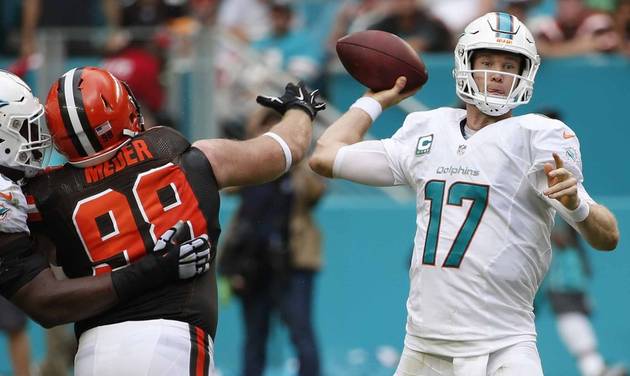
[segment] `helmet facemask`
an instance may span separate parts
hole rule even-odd
[[[52,145],[50,136],[42,121],[44,113],[44,108],[32,94],[29,87],[22,80],[10,73],[0,70],[0,91],[0,95],[3,99],[0,104],[0,165],[24,172],[27,177],[33,176],[47,165],[51,154]]]
[[[31,118],[23,118],[15,117],[12,121],[18,127],[17,123],[21,121],[21,125],[17,131],[23,139],[24,142],[19,146],[15,159],[16,164],[22,166],[27,177],[31,177],[48,165],[51,154],[52,145],[51,138],[47,130],[42,124],[43,106],[42,111]]]

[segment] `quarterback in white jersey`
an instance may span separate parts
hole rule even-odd
[[[408,185],[417,192],[417,225],[411,269],[405,346],[396,374],[401,375],[522,375],[543,375],[535,342],[533,299],[551,261],[550,234],[556,210],[595,248],[608,250],[616,248],[619,235],[615,218],[608,210],[591,199],[582,185],[580,147],[575,133],[562,122],[534,114],[512,117],[512,108],[529,101],[540,60],[531,33],[514,17],[505,13],[489,13],[469,24],[456,45],[454,74],[457,94],[466,104],[466,109],[443,108],[409,114],[401,128],[388,140],[362,141],[364,135],[379,112],[411,94],[399,94],[407,80],[399,78],[392,89],[376,93],[370,92],[358,101],[322,135],[310,162],[312,168],[324,176],[347,179],[370,185]]]

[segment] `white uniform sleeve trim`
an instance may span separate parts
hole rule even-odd
[[[333,177],[340,178],[363,184],[375,186],[387,186],[400,185],[396,181],[388,160],[385,148],[380,141],[365,141],[342,147],[337,152],[333,165]]]

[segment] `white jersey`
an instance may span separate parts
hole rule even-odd
[[[0,174],[0,232],[5,233],[16,233],[23,232],[30,233],[27,224],[27,203],[20,186],[11,180]]]
[[[521,341],[535,340],[533,305],[534,296],[547,271],[551,257],[550,235],[557,202],[541,195],[548,185],[543,165],[553,161],[552,152],[558,153],[578,181],[582,181],[579,143],[574,133],[562,122],[534,114],[508,118],[487,126],[468,139],[462,136],[460,123],[466,116],[466,110],[443,108],[436,110],[409,114],[403,125],[392,138],[381,140],[396,184],[408,184],[417,191],[417,227],[410,277],[406,346],[414,350],[448,356],[473,356],[492,352]],[[585,192],[583,198],[592,201]]]

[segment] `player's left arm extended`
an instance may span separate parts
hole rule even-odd
[[[544,191],[545,195],[556,202],[555,206],[563,217],[574,226],[593,248],[600,250],[614,250],[619,242],[619,230],[615,216],[605,207],[592,201],[585,190],[571,172],[565,168],[563,162],[558,155],[554,153],[555,168],[551,163],[545,164],[544,169],[548,182],[548,188]]]

